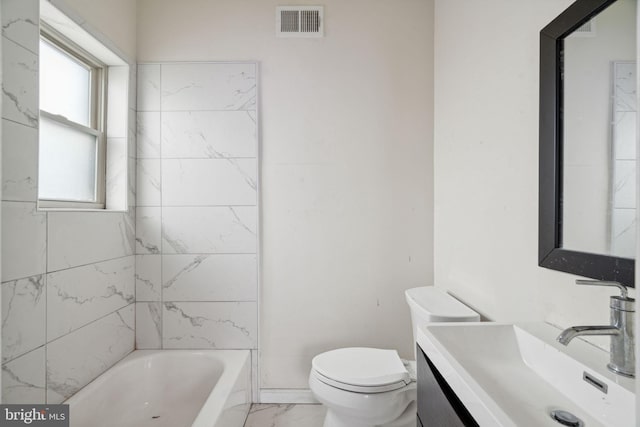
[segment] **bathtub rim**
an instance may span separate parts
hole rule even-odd
[[[142,349],[133,351],[105,371],[62,403],[72,406],[86,394],[92,393],[117,372],[121,371],[137,361],[158,354],[184,354],[203,355],[214,358],[221,362],[223,366],[223,371],[215,385],[209,394],[193,422],[191,427],[207,427],[216,426],[215,422],[219,419],[223,412],[228,399],[236,384],[245,370],[248,379],[247,384],[247,405],[251,405],[251,383],[250,379],[251,371],[251,350],[235,350],[201,349],[196,350],[184,349]]]

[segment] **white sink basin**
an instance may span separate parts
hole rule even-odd
[[[574,339],[567,347],[555,342],[560,330],[548,324],[504,324],[484,322],[480,323],[437,323],[419,328],[418,343],[428,357],[479,424],[484,427],[511,426],[523,427],[562,426],[549,415],[554,410],[568,411],[583,421],[585,427],[600,426],[620,427],[635,426],[635,409],[634,380],[617,375],[607,370],[608,353],[580,339]],[[606,393],[583,379],[585,373],[608,387]]]

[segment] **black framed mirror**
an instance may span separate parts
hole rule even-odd
[[[540,32],[539,200],[539,266],[601,280],[617,281],[634,287],[636,209],[635,197],[636,86],[636,0],[578,0]]]

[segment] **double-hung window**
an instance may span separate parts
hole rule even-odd
[[[105,173],[106,143],[105,139],[106,87],[106,66],[80,48],[53,32],[41,32],[39,60],[40,64],[39,96],[40,108],[39,145],[39,175],[38,196],[40,208],[101,209],[105,208]]]

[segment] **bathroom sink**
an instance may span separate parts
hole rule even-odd
[[[567,347],[555,342],[560,330],[548,324],[540,323],[507,324],[479,322],[475,323],[441,323],[421,327],[416,338],[419,345],[480,426],[544,426],[557,427],[563,425],[552,419],[550,413],[555,410],[567,411],[581,420],[584,427],[599,426],[623,427],[635,425],[635,389],[634,380],[617,375],[607,370],[609,353],[580,339],[573,340]]]

